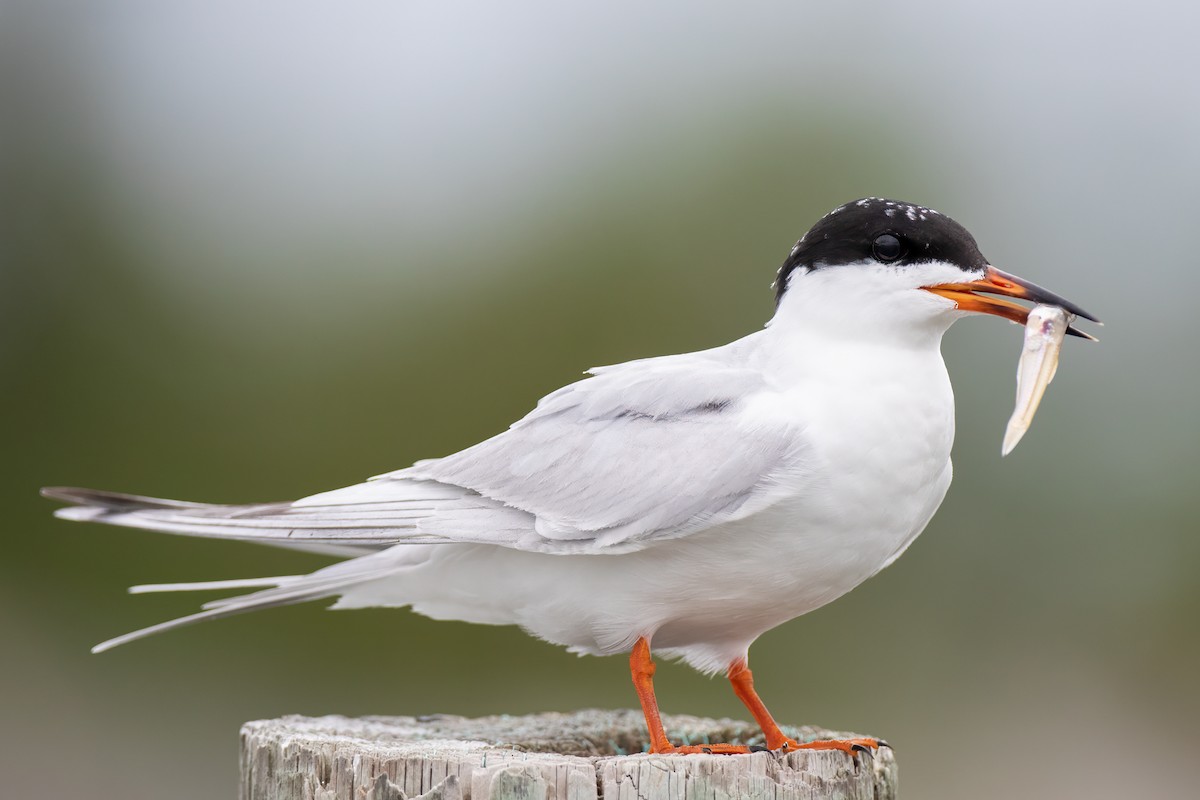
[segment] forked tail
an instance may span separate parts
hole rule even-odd
[[[356,585],[390,576],[407,565],[406,559],[386,551],[398,540],[413,541],[409,520],[418,518],[424,509],[410,501],[397,501],[398,510],[389,508],[384,521],[377,504],[333,505],[280,503],[237,506],[201,504],[88,489],[54,487],[42,489],[43,496],[75,505],[55,511],[59,518],[106,523],[194,536],[250,541],[340,556],[350,559],[306,575],[183,583],[150,584],[131,587],[132,593],[260,588],[258,592],[207,602],[199,612],[115,637],[92,648],[95,654],[147,636],[199,622],[218,619],[252,611],[332,597]]]

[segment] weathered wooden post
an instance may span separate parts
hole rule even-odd
[[[894,800],[897,795],[897,766],[891,749],[881,748],[873,757],[861,754],[854,758],[839,751],[801,751],[785,754],[655,756],[641,753],[646,739],[642,714],[631,711],[585,711],[576,713],[470,718],[437,715],[432,717],[290,717],[246,723],[241,734],[241,800],[600,800],[677,800],[733,798]],[[759,730],[746,723],[682,716],[663,717],[673,742],[696,744],[719,741],[758,744]],[[785,730],[799,740],[859,736],[805,727]]]

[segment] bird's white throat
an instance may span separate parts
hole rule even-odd
[[[960,314],[952,302],[922,290],[926,286],[964,280],[963,270],[955,265],[932,262],[900,268],[864,262],[856,264],[794,272],[774,316],[768,326],[789,337],[859,343],[888,347],[895,346],[937,349],[943,334]]]

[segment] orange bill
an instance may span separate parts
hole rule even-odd
[[[990,314],[1024,325],[1029,315],[1029,309],[1019,304],[988,295],[999,295],[1028,301],[1039,304],[1057,306],[1074,315],[1098,323],[1096,318],[1075,304],[1031,282],[989,266],[983,278],[969,282],[940,284],[924,287],[927,291],[955,301],[960,310]],[[1082,338],[1093,339],[1089,334],[1068,326],[1068,333]]]

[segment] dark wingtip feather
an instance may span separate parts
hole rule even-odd
[[[107,491],[73,487],[45,487],[40,490],[40,495],[46,498],[76,505],[93,506],[115,511],[121,511],[154,508],[168,508],[195,507],[196,504]]]
[[[81,504],[87,502],[86,497],[88,490],[71,487],[52,486],[40,488],[39,493],[42,497],[53,500],[70,503]]]

